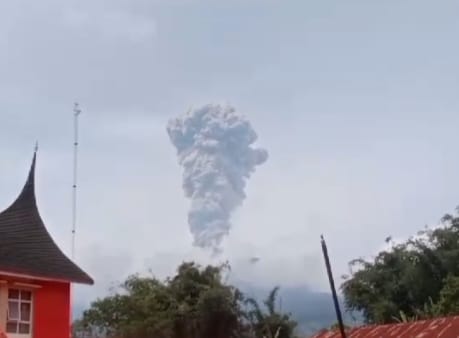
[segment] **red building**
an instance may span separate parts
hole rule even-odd
[[[26,184],[17,198],[10,207],[0,213],[0,332],[5,332],[8,338],[69,338],[71,321],[71,283],[93,284],[93,280],[61,251],[48,232],[40,216],[35,196],[35,173],[36,155],[35,153]]]

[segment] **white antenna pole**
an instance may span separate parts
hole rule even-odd
[[[81,110],[78,103],[75,103],[73,111],[74,113],[74,154],[73,177],[73,184],[72,188],[73,192],[72,217],[72,239],[71,256],[73,261],[75,258],[75,244],[76,236],[77,214],[76,210],[77,208],[77,180],[78,158],[78,147],[79,137],[78,118],[81,113]]]

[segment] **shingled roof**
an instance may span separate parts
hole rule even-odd
[[[459,316],[447,317],[413,322],[392,324],[366,326],[355,328],[348,330],[347,335],[348,338],[378,338],[382,337],[387,338],[412,338],[416,337],[431,338],[459,338]],[[336,331],[324,331],[313,336],[312,338],[340,338],[341,334]]]
[[[40,216],[37,206],[35,194],[35,174],[36,156],[35,152],[27,181],[20,194],[10,207],[0,213],[0,271],[6,273],[24,274],[32,277],[88,284],[94,284],[93,279],[68,258],[58,247],[48,232]]]

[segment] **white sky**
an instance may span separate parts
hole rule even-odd
[[[25,179],[36,138],[41,142],[37,176],[39,207],[53,237],[67,253],[70,247],[72,152],[72,105],[77,99],[84,109],[81,119],[78,262],[94,276],[97,286],[77,289],[82,300],[105,291],[109,282],[123,279],[127,273],[151,269],[161,277],[172,272],[181,260],[194,258],[206,263],[209,259],[192,248],[186,218],[188,204],[181,191],[181,171],[165,130],[168,119],[206,102],[229,102],[248,117],[259,135],[259,145],[270,150],[269,162],[260,167],[248,184],[246,204],[234,215],[234,227],[225,245],[225,256],[233,265],[235,278],[265,285],[304,285],[325,290],[326,282],[320,251],[319,234],[326,234],[337,276],[347,271],[346,263],[352,258],[370,255],[383,246],[386,235],[405,238],[459,205],[459,162],[456,143],[459,118],[458,1],[397,0],[377,1],[295,1],[117,0],[43,1],[19,0],[0,2],[0,148],[1,152],[0,207],[5,207],[15,198]],[[247,265],[252,255],[262,257],[256,269]]]

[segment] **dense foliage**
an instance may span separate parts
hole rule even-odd
[[[442,316],[459,314],[459,216],[447,215],[443,217],[441,226],[433,229],[426,229],[420,232],[414,237],[401,244],[394,244],[389,237],[386,242],[392,243],[390,250],[380,252],[373,260],[358,259],[351,262],[351,266],[358,269],[344,281],[342,288],[346,306],[348,310],[361,311],[367,323],[388,323],[401,320],[412,320]]]
[[[159,338],[291,338],[296,324],[291,320],[290,315],[278,313],[275,308],[277,288],[272,291],[265,303],[267,311],[262,311],[255,299],[248,299],[236,288],[223,282],[223,272],[230,267],[226,265],[218,267],[207,266],[203,268],[193,263],[183,263],[178,269],[175,276],[164,281],[151,277],[141,277],[137,275],[129,277],[114,294],[94,302],[84,314],[82,320],[74,324],[74,336],[79,337],[148,338],[152,337]]]

